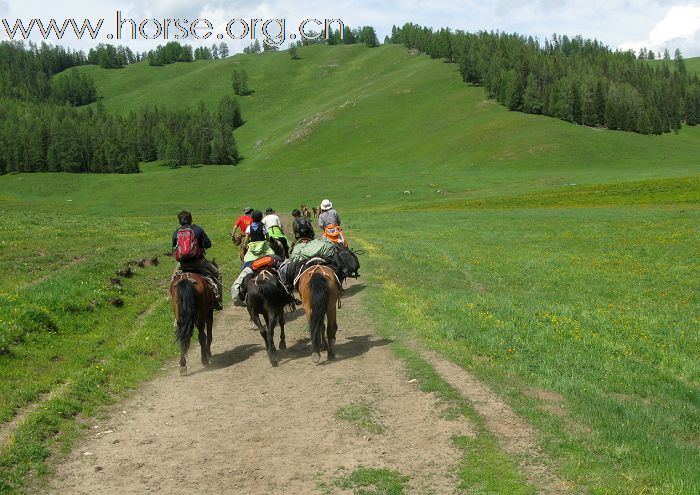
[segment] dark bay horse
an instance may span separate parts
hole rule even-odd
[[[182,273],[175,276],[171,283],[170,289],[175,317],[177,321],[176,338],[181,348],[180,367],[180,374],[184,376],[187,372],[186,355],[189,347],[195,325],[198,330],[198,336],[201,349],[201,361],[204,366],[210,365],[213,318],[213,310],[216,297],[213,290],[204,277],[195,273]]]
[[[247,281],[246,287],[247,291],[246,300],[246,305],[251,319],[258,328],[266,346],[267,354],[272,367],[278,366],[274,341],[274,328],[279,322],[280,330],[280,338],[279,349],[286,349],[284,328],[285,322],[284,309],[288,304],[293,306],[295,301],[293,297],[283,286],[276,272],[270,269],[264,269]],[[261,314],[266,322],[264,326],[260,319]]]
[[[336,319],[336,308],[340,306],[341,286],[335,273],[330,267],[323,265],[316,265],[304,271],[299,277],[298,286],[306,317],[309,321],[312,347],[312,359],[314,363],[318,363],[320,359],[320,352],[323,344],[327,344],[327,356],[330,361],[335,355],[333,348],[338,327]],[[323,335],[325,325],[326,335]]]

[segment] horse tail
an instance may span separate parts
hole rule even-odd
[[[185,279],[179,282],[176,287],[178,302],[178,313],[176,335],[176,339],[180,345],[182,354],[186,353],[189,347],[195,324],[198,318],[198,312],[196,294],[193,281]]]
[[[315,272],[311,277],[310,282],[311,289],[312,313],[310,324],[311,338],[314,349],[320,350],[321,344],[323,326],[327,311],[330,289],[327,278],[323,275]]]

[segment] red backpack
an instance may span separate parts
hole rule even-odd
[[[177,241],[174,250],[174,256],[177,261],[186,261],[201,258],[203,254],[196,237],[194,230],[190,227],[180,227],[177,232]]]

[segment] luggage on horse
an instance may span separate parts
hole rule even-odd
[[[252,262],[251,267],[254,271],[267,267],[273,266],[279,263],[279,258],[275,257],[271,255],[267,255],[257,259]]]
[[[350,277],[355,278],[359,277],[358,271],[360,267],[359,259],[354,251],[340,244],[336,244],[336,250],[341,263],[341,270],[344,278]]]
[[[328,264],[340,276],[342,276],[341,265],[341,261],[338,255],[335,244],[323,237],[321,238],[299,243],[294,247],[291,257],[291,261],[285,278],[286,283],[294,279],[308,266],[312,264]]]
[[[325,238],[321,238],[303,242],[297,243],[292,251],[291,258],[296,261],[304,261],[315,257],[319,257],[331,260],[335,257],[335,245]]]

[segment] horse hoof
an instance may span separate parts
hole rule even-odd
[[[180,376],[186,376],[187,374],[187,366],[180,366]]]
[[[279,365],[277,360],[270,360],[270,365],[271,363],[272,367],[278,367]]]
[[[312,360],[314,363],[318,363],[320,359],[320,354],[318,353],[312,353]]]
[[[281,341],[279,344],[279,348],[280,350],[284,350],[286,349],[286,345],[285,341]]]
[[[329,353],[327,357],[328,360],[334,360],[335,358],[335,354],[331,354]]]

